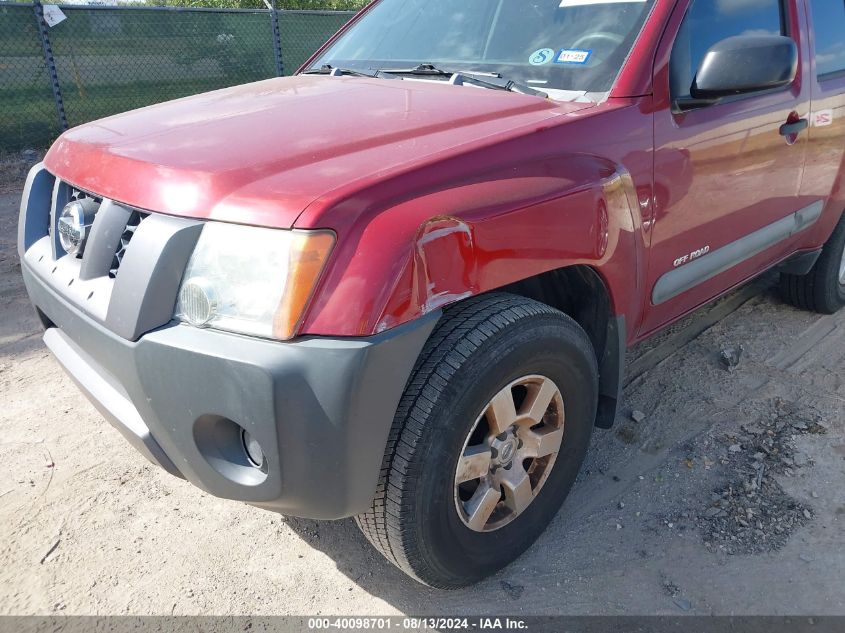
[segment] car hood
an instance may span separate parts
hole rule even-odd
[[[534,129],[543,121],[590,107],[590,103],[563,103],[514,93],[432,82],[345,77],[301,76],[257,82],[155,105],[76,127],[61,136],[46,155],[45,165],[53,174],[79,188],[142,209],[178,215],[289,228],[312,201],[330,202],[332,191],[350,191],[389,176],[460,153],[464,148],[504,137],[520,128]]]

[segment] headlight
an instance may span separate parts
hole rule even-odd
[[[334,235],[326,231],[296,231],[261,228],[208,221],[204,227],[186,269],[180,289],[175,313],[176,317],[191,324],[257,336],[285,340],[293,336],[334,243]]]

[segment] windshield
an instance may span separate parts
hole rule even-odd
[[[381,0],[321,55],[309,70],[328,64],[332,67],[371,72],[383,69],[412,68],[424,62],[449,70],[492,72],[554,95],[552,91],[606,92],[610,89],[638,34],[654,0]]]

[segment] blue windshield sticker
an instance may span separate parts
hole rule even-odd
[[[529,57],[529,63],[532,65],[543,65],[552,61],[555,57],[555,50],[550,48],[542,48],[532,53]]]
[[[592,50],[574,49],[561,49],[554,58],[554,64],[571,64],[582,65],[586,64],[592,54]]]

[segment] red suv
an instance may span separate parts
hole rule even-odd
[[[436,587],[468,585],[509,563],[531,544],[559,509],[579,470],[594,426],[610,428],[619,407],[625,348],[769,268],[780,269],[785,299],[799,307],[830,313],[845,305],[845,2],[839,0],[380,0],[369,5],[306,64],[299,74],[183,99],[90,123],[63,134],[29,176],[20,214],[19,247],[25,284],[46,328],[45,343],[102,413],[148,459],[210,493],[292,515],[324,519],[353,516],[374,546],[412,577]]]

